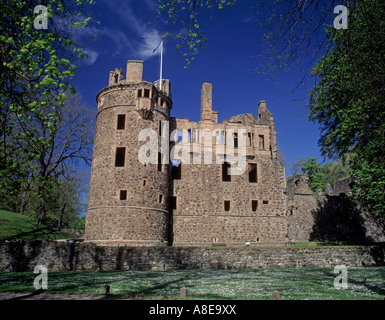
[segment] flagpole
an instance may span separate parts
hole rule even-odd
[[[161,48],[160,61],[160,92],[162,89],[162,75],[163,59],[163,40],[161,40],[161,45],[160,50]]]

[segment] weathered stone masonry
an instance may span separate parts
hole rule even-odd
[[[374,219],[368,214],[359,212],[351,203],[348,197],[350,191],[348,179],[338,180],[333,189],[328,185],[326,195],[318,192],[315,196],[310,189],[306,175],[294,176],[286,182],[284,168],[277,158],[277,135],[273,117],[263,100],[259,102],[256,117],[250,113],[235,116],[218,124],[218,113],[213,111],[212,84],[204,83],[201,88],[201,118],[198,123],[185,118],[170,117],[170,112],[173,106],[170,80],[162,80],[162,91],[159,80],[153,83],[142,80],[143,61],[128,60],[125,80],[121,68],[110,72],[108,86],[97,94],[98,107],[86,222],[85,239],[102,245],[161,246],[254,245],[281,244],[302,241],[365,243],[385,242],[385,219]],[[246,159],[245,170],[240,174],[231,174],[238,164],[231,164],[229,153],[239,157],[242,150]],[[156,160],[148,163],[139,162],[139,152],[145,144]],[[156,140],[146,137],[139,139],[142,130],[152,130]],[[167,161],[179,157],[183,161]],[[169,148],[164,151],[165,138]],[[177,148],[184,150],[181,156]]]
[[[73,243],[53,241],[32,241],[28,242],[0,242],[0,272],[16,272],[33,271],[36,265],[45,265],[49,271],[106,270],[157,270],[180,269],[245,269],[291,267],[328,267],[333,268],[337,265],[343,265],[347,267],[384,265],[385,246],[349,247],[319,247],[313,248],[255,247],[251,248],[239,247],[219,247],[215,248],[193,247],[139,247],[115,246],[111,247],[98,245],[91,243]]]
[[[265,101],[259,102],[257,119],[251,113],[235,116],[218,124],[218,114],[212,108],[212,84],[203,83],[201,90],[201,120],[195,123],[187,119],[170,117],[170,111],[173,106],[169,80],[163,80],[161,91],[158,82],[153,83],[142,81],[143,61],[127,61],[126,80],[119,69],[110,72],[108,87],[101,90],[97,96],[98,109],[92,165],[85,237],[87,241],[92,241],[100,244],[153,245],[206,245],[214,243],[232,245],[279,243],[287,241],[285,182],[284,168],[277,159],[276,133],[272,114],[267,110]],[[152,129],[159,134],[158,146],[153,147],[160,153],[162,122],[169,122],[169,135],[176,130],[181,133],[182,139],[170,145],[170,150],[175,146],[188,148],[189,161],[159,165],[150,163],[145,165],[138,160],[138,152],[145,142],[138,140],[141,129]],[[230,139],[231,151],[236,157],[240,151],[238,144],[245,140],[246,167],[242,175],[227,175],[227,157]],[[205,152],[204,135],[207,131],[211,133],[211,153],[209,162]],[[159,153],[159,159],[165,156]]]

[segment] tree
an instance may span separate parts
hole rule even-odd
[[[325,185],[329,183],[332,187],[336,181],[343,178],[350,177],[350,171],[351,169],[348,163],[344,164],[342,160],[340,159],[336,162],[332,162],[326,163],[323,167],[324,181]]]
[[[285,155],[282,149],[278,146],[277,151],[277,158],[279,162],[284,166],[282,167],[287,167],[289,163],[289,160]]]
[[[178,31],[166,33],[166,36],[172,37],[176,43],[176,49],[183,54],[186,58],[187,65],[191,64],[195,57],[203,47],[207,39],[199,24],[199,18],[203,10],[206,14],[210,11],[222,11],[227,6],[231,6],[235,4],[236,0],[231,1],[227,0],[206,0],[202,1],[188,0],[177,1],[171,0],[159,0],[157,7],[158,9],[158,16],[167,24],[178,24]]]
[[[54,138],[59,133],[58,120],[64,107],[64,101],[72,88],[69,82],[74,75],[76,66],[69,58],[75,59],[76,55],[83,55],[80,47],[71,40],[72,30],[65,30],[63,20],[68,21],[68,25],[73,29],[84,26],[91,20],[81,15],[79,10],[83,4],[92,3],[92,1],[84,0],[70,1],[54,0],[44,1],[47,12],[48,22],[47,29],[36,28],[35,21],[38,17],[34,12],[36,5],[35,1],[25,1],[7,0],[0,3],[0,67],[2,76],[0,80],[0,188],[4,194],[9,194],[7,206],[13,207],[18,204],[16,200],[19,194],[23,194],[20,210],[25,206],[27,191],[33,182],[38,182],[40,194],[43,198],[45,179],[37,178],[38,164],[42,169],[44,161],[41,156],[51,149],[55,143]]]
[[[290,170],[291,171],[291,175],[296,175],[302,172],[302,168],[301,170],[302,165],[306,160],[307,159],[303,157],[299,157],[293,164]]]
[[[259,52],[256,56],[264,56],[264,64],[256,67],[257,71],[264,74],[286,70],[291,66],[302,68],[300,84],[311,68],[314,62],[330,49],[324,31],[327,24],[331,24],[336,16],[334,12],[335,6],[343,4],[352,5],[359,0],[305,0],[260,0],[258,1],[250,1],[249,9],[253,14],[257,23],[265,32],[264,38],[265,44],[261,55]],[[224,10],[230,10],[232,6],[241,5],[241,1],[231,0],[204,0],[200,1],[192,0],[158,0],[158,17],[169,26],[176,26],[175,30],[170,32],[165,36],[172,37],[175,41],[177,50],[186,57],[187,66],[192,63],[198,53],[202,50],[207,39],[200,23],[204,16],[209,14],[211,18]]]
[[[45,223],[55,227],[60,230],[64,227],[71,227],[71,225],[77,222],[83,210],[83,205],[81,200],[81,196],[84,191],[84,183],[79,174],[79,170],[73,169],[75,170],[66,170],[64,174],[59,177],[51,177],[49,181],[49,188],[47,188],[45,196],[45,205],[47,213],[45,219]],[[33,194],[27,206],[28,214],[36,219],[39,215],[39,197]]]
[[[309,178],[309,182],[311,190],[314,192],[318,189],[324,190],[325,186],[324,179],[324,172],[321,164],[316,161],[316,158],[308,157],[307,156],[307,161],[303,162],[301,166],[301,168],[302,172],[307,174]]]
[[[28,112],[27,115],[33,120],[29,124],[30,133],[23,141],[19,141],[19,148],[26,149],[31,153],[36,155],[35,159],[29,161],[30,165],[26,174],[27,179],[23,180],[19,180],[23,187],[19,193],[17,194],[20,198],[18,203],[20,207],[19,212],[23,214],[26,208],[27,200],[31,198],[31,192],[38,194],[38,207],[34,209],[38,212],[36,217],[41,224],[46,222],[49,199],[53,197],[64,207],[69,204],[64,201],[65,197],[69,190],[64,190],[64,187],[70,188],[73,184],[77,173],[75,168],[83,161],[87,165],[91,164],[94,125],[93,124],[94,112],[86,105],[82,101],[80,94],[68,95],[63,106],[57,110],[56,129],[53,133],[47,130],[46,125],[45,117],[40,115],[45,115],[50,113],[54,106],[48,105],[36,112]],[[7,194],[4,193],[0,203],[4,201],[9,202]],[[52,195],[60,189],[61,196]],[[46,141],[51,140],[51,143],[42,144],[41,141]],[[59,179],[60,175],[64,178]],[[72,190],[77,189],[72,187]]]
[[[384,196],[385,188],[385,125],[383,120],[385,113],[385,3],[379,0],[362,0],[357,2],[351,12],[348,29],[335,31],[331,27],[328,31],[328,36],[332,49],[325,57],[318,61],[313,71],[313,75],[318,77],[318,83],[310,93],[309,104],[310,113],[309,118],[320,126],[321,132],[319,143],[323,155],[330,158],[340,158],[348,154],[352,155],[350,163],[352,176],[354,180],[352,197],[361,207],[377,216],[385,215],[385,200]]]
[[[36,161],[36,169],[33,176],[37,182],[39,197],[39,212],[38,221],[44,224],[47,215],[46,202],[49,192],[46,197],[46,192],[51,188],[49,181],[56,178],[64,173],[68,173],[82,161],[87,165],[91,165],[93,137],[93,122],[94,114],[87,105],[83,103],[79,94],[71,95],[64,103],[64,106],[58,110],[58,116],[54,135],[50,134],[51,143],[41,148],[40,143],[34,144],[35,141],[42,138],[48,139],[44,121],[37,119],[37,136],[32,137],[28,142],[34,153],[38,155],[38,161]],[[68,176],[66,180],[60,181],[59,186],[65,181],[68,187]],[[49,114],[49,108],[44,112]],[[63,196],[59,199],[63,200]]]
[[[330,162],[323,165],[317,161],[317,158],[308,157],[306,158],[301,157],[296,161],[294,162],[291,171],[291,175],[296,175],[301,173],[305,173],[309,176],[309,180],[310,186],[314,193],[318,188],[324,191],[327,184],[333,186],[336,181],[340,179],[350,177],[351,175],[350,171],[351,169],[349,165],[345,161],[339,160],[336,162]]]

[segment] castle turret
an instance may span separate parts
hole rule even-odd
[[[140,132],[144,129],[158,134],[161,129],[161,121],[169,121],[172,104],[169,81],[165,80],[164,90],[160,91],[157,84],[142,80],[143,66],[143,61],[131,60],[127,62],[127,74],[124,80],[121,69],[116,69],[109,74],[109,85],[97,94],[97,101],[98,107],[91,173],[85,235],[86,241],[92,241],[105,244],[150,245],[163,245],[167,243],[168,233],[169,166],[167,164],[141,163],[138,157],[140,147],[145,143],[138,138]],[[158,137],[159,149],[150,150],[160,155],[160,137]]]

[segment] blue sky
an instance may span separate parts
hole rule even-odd
[[[298,83],[292,81],[298,75],[295,71],[279,74],[277,79],[269,80],[255,72],[249,72],[262,63],[262,59],[255,58],[262,50],[264,30],[258,27],[251,11],[247,9],[251,1],[242,0],[235,6],[227,9],[213,20],[206,16],[200,24],[206,35],[208,41],[202,51],[188,69],[183,68],[186,64],[183,56],[176,52],[173,39],[165,39],[164,46],[163,78],[171,79],[173,103],[172,116],[189,118],[194,121],[200,121],[200,89],[203,82],[213,83],[213,110],[218,111],[219,122],[234,115],[245,113],[257,114],[259,100],[266,100],[267,106],[274,117],[277,133],[278,145],[288,160],[286,175],[290,174],[291,164],[300,157],[315,157],[322,161],[317,143],[320,133],[317,126],[307,120],[307,112],[303,107],[307,101],[309,85],[293,93],[292,90]],[[91,34],[96,38],[85,45],[90,58],[82,64],[75,77],[73,83],[93,109],[97,107],[95,99],[97,92],[108,85],[108,72],[118,67],[125,71],[127,59],[144,59],[144,80],[153,82],[159,78],[159,55],[153,55],[152,50],[158,45],[162,35],[169,31],[169,27],[156,19],[155,0],[100,0],[92,7],[91,15],[101,23],[91,25]]]

